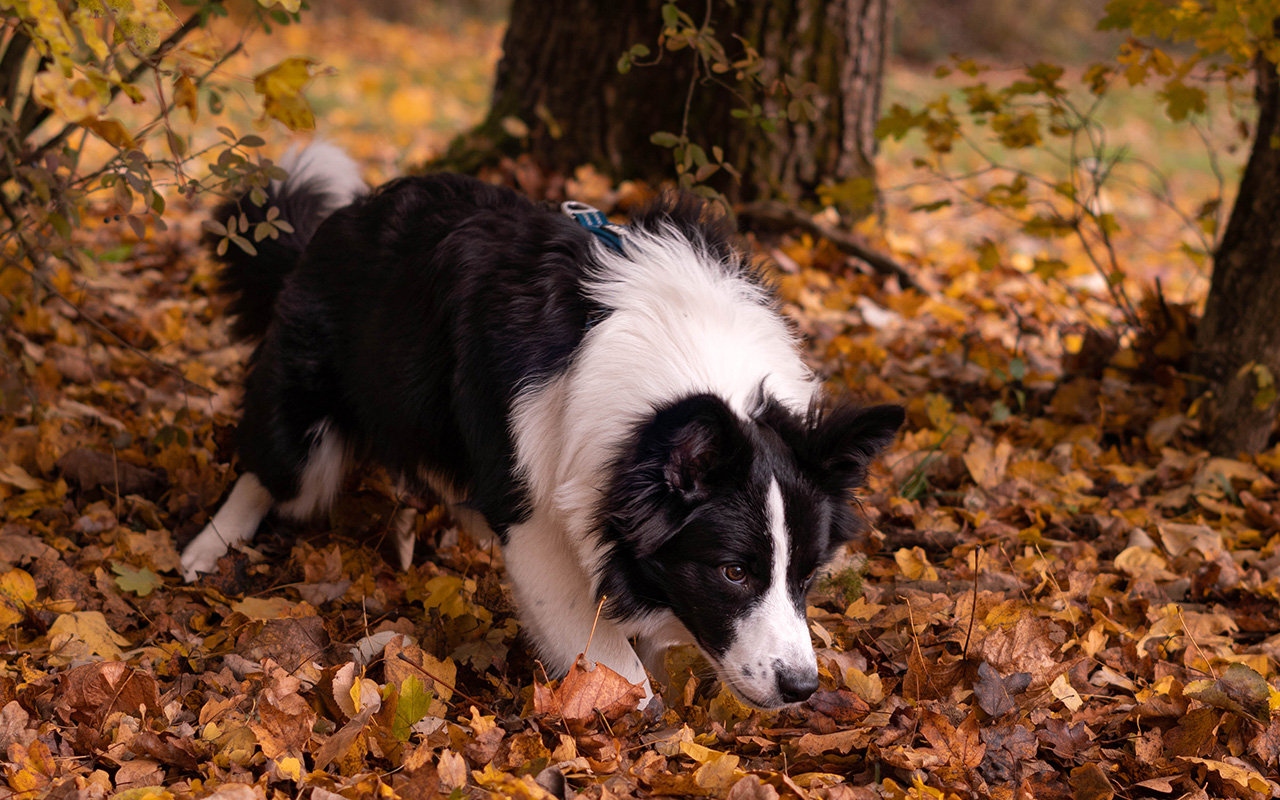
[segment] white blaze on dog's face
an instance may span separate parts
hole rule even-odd
[[[727,649],[716,661],[724,680],[743,698],[757,706],[770,708],[807,699],[818,687],[818,672],[805,609],[805,597],[809,582],[806,578],[799,583],[789,577],[792,555],[791,537],[786,525],[782,494],[776,478],[770,482],[766,502],[766,524],[772,550],[769,561],[769,576],[754,600],[734,623]],[[739,574],[733,570],[725,579],[732,581]]]
[[[610,599],[609,615],[622,619],[668,610],[686,627],[726,684],[746,702],[767,709],[805,700],[818,688],[818,672],[805,613],[807,593],[814,575],[858,529],[861,521],[850,505],[848,491],[863,482],[868,464],[891,440],[903,418],[902,408],[839,409],[825,415],[805,417],[769,402],[749,420],[741,419],[717,397],[699,394],[663,408],[638,434],[634,449],[620,457],[601,533],[614,547],[601,575],[600,591]]]

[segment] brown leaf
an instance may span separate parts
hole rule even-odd
[[[726,796],[726,800],[777,800],[780,796],[777,790],[768,784],[762,783],[757,775],[748,774],[733,784]]]
[[[97,662],[73,668],[62,675],[59,687],[59,694],[54,710],[63,720],[96,726],[107,716],[117,711],[141,716],[144,708],[151,714],[159,710],[158,684],[151,675],[132,668],[122,662]]]
[[[976,716],[972,714],[963,721],[959,727],[955,727],[942,715],[925,708],[921,714],[921,733],[934,749],[944,754],[949,765],[965,769],[974,769],[982,760],[987,748],[980,741]]]
[[[328,738],[314,754],[314,768],[318,770],[323,769],[331,763],[345,755],[353,747],[376,710],[372,707],[366,707],[340,729]]]
[[[270,682],[260,694],[258,708],[260,723],[250,725],[267,758],[274,759],[301,751],[311,737],[316,715],[307,702],[296,692],[300,686],[298,680],[279,668],[275,668]]]
[[[147,786],[156,786],[164,783],[164,771],[159,762],[146,758],[135,758],[123,763],[117,771],[115,777],[117,790],[124,791],[129,789]]]
[[[1049,619],[1028,615],[1021,616],[1011,628],[997,628],[989,633],[980,646],[981,657],[1003,676],[1021,672],[1031,673],[1030,685],[1038,688],[1048,686],[1060,671],[1059,664],[1053,655],[1064,638],[1061,629]]]
[[[1185,687],[1185,695],[1214,707],[1246,715],[1265,725],[1270,722],[1270,688],[1263,677],[1245,664],[1231,663],[1218,679],[1197,681]]]
[[[1033,763],[1038,748],[1036,739],[1032,732],[1011,718],[1007,718],[999,724],[982,730],[981,737],[986,749],[985,759],[980,769],[981,774],[991,782],[997,784],[1017,783],[1027,774],[1035,771],[1034,765],[1047,766],[1040,762]]]
[[[912,647],[908,656],[908,669],[902,685],[902,692],[904,697],[912,700],[943,699],[949,696],[951,690],[964,676],[964,662],[956,657],[926,655],[919,647]]]
[[[1206,755],[1210,753],[1216,740],[1215,733],[1222,716],[1221,711],[1203,706],[1194,710],[1183,716],[1179,724],[1164,733],[1164,743],[1166,755],[1169,759],[1181,756],[1189,757]]]
[[[147,756],[163,764],[177,767],[188,772],[196,772],[199,766],[207,761],[211,753],[211,747],[206,741],[185,737],[180,737],[168,732],[158,734],[151,731],[142,731],[129,742],[129,749],[136,754]]]
[[[837,752],[843,755],[854,749],[860,750],[866,747],[874,733],[869,729],[854,729],[825,734],[806,733],[795,742],[799,756],[816,756],[831,752]]]
[[[249,661],[273,660],[288,672],[295,672],[304,662],[320,660],[329,644],[329,636],[325,628],[324,620],[318,616],[305,616],[296,618],[274,619],[248,625],[236,641],[236,652]]]
[[[474,765],[478,767],[489,763],[495,756],[505,735],[505,731],[497,725],[494,716],[483,716],[476,707],[472,705],[470,723],[472,738],[463,748],[463,754]]]
[[[1069,780],[1074,800],[1111,800],[1116,794],[1106,774],[1097,763],[1089,763],[1075,768],[1071,771]]]
[[[1280,764],[1280,719],[1273,719],[1269,727],[1262,731],[1249,742],[1249,751],[1255,755],[1264,764]]]
[[[1023,672],[1001,677],[988,663],[984,662],[978,666],[979,681],[974,685],[974,692],[983,711],[993,718],[1015,710],[1019,707],[1013,697],[1023,692],[1031,683],[1031,674]]]
[[[164,487],[166,480],[163,472],[141,468],[123,461],[113,454],[85,448],[77,448],[67,453],[57,460],[56,466],[67,479],[75,483],[84,491],[103,486],[120,495],[137,494],[149,495],[158,491]]]
[[[30,726],[30,716],[16,700],[8,702],[0,712],[0,752],[6,752],[10,744],[17,743],[24,745],[29,745],[36,735],[36,730]]]
[[[541,714],[557,715],[569,723],[585,728],[591,728],[601,716],[610,721],[617,720],[624,714],[635,709],[644,697],[643,685],[631,683],[605,665],[587,660],[581,653],[577,660],[558,687],[549,695],[545,692],[535,693],[535,709]]]
[[[832,691],[820,690],[812,695],[808,701],[808,705],[816,712],[824,715],[839,723],[849,723],[861,720],[869,713],[870,708],[866,701],[857,695],[847,690],[838,690]]]
[[[1042,746],[1049,748],[1062,760],[1069,763],[1081,759],[1081,755],[1094,747],[1094,735],[1083,722],[1071,724],[1060,719],[1050,718],[1036,734]]]

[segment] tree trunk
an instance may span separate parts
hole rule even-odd
[[[762,80],[771,87],[784,79],[817,87],[811,97],[818,119],[788,120],[784,113],[772,134],[730,115],[747,98],[762,105],[766,113],[786,112],[785,103],[723,73],[710,80],[697,72],[695,55],[689,48],[653,54],[624,75],[617,70],[620,56],[638,42],[653,48],[662,29],[662,0],[514,0],[489,118],[473,134],[495,143],[503,137],[503,119],[516,116],[530,128],[526,147],[542,165],[566,173],[588,162],[616,179],[637,178],[655,183],[675,177],[672,152],[649,141],[653,132],[684,132],[708,153],[717,145],[743,176],[740,186],[728,180],[712,184],[736,201],[778,196],[796,200],[811,195],[818,185],[864,178],[870,194],[887,25],[887,0],[743,0],[710,4],[711,24],[729,56],[736,60],[744,51],[740,36],[760,53]],[[705,7],[686,3],[683,8],[701,23]]]
[[[1258,59],[1256,95],[1259,113],[1252,149],[1233,210],[1215,258],[1212,280],[1204,315],[1197,336],[1196,371],[1210,380],[1215,397],[1207,409],[1209,446],[1215,453],[1233,456],[1241,452],[1256,453],[1266,447],[1280,408],[1272,381],[1280,381],[1280,149],[1275,142],[1280,133],[1280,85],[1275,64]]]

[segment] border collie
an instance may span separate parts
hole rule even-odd
[[[450,503],[469,530],[499,537],[523,628],[549,672],[564,674],[590,641],[589,655],[652,693],[644,665],[659,673],[667,646],[695,642],[728,686],[751,705],[767,710],[808,699],[819,683],[806,615],[806,594],[817,571],[863,524],[850,495],[904,420],[900,406],[833,406],[825,400],[770,292],[739,249],[730,226],[695,198],[669,195],[635,216],[617,247],[564,214],[537,206],[512,191],[453,174],[401,178],[369,192],[350,158],[330,145],[316,144],[291,160],[289,179],[273,186],[263,209],[243,199],[218,209],[220,222],[244,214],[253,226],[273,204],[294,231],[256,244],[256,256],[231,247],[221,259],[237,336],[259,341],[247,374],[238,440],[240,477],[222,508],[181,555],[186,579],[212,569],[228,547],[248,540],[270,510],[299,518],[327,508],[353,458],[381,463],[414,491],[429,487]],[[400,524],[398,538],[403,567],[412,556],[412,524]]]

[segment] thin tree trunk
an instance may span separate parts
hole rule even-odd
[[[1259,58],[1256,93],[1259,115],[1253,146],[1234,207],[1215,258],[1212,280],[1204,315],[1197,336],[1196,371],[1210,380],[1215,395],[1207,410],[1209,448],[1219,454],[1257,453],[1266,447],[1280,407],[1273,388],[1267,389],[1263,375],[1280,382],[1280,150],[1274,140],[1280,133],[1280,86],[1276,65]]]
[[[662,28],[661,0],[514,0],[489,118],[469,137],[470,148],[496,145],[504,136],[503,120],[515,116],[530,129],[524,145],[542,165],[566,173],[583,164],[593,164],[615,178],[638,178],[655,183],[675,177],[672,152],[649,141],[654,132],[687,133],[708,152],[716,145],[742,174],[741,185],[725,180],[711,183],[736,201],[778,196],[795,200],[811,196],[818,185],[866,178],[866,195],[872,196],[873,161],[887,26],[887,0],[740,0],[735,4],[710,2],[710,18],[718,39],[734,59],[744,52],[743,39],[761,55],[761,76],[769,86],[788,78],[794,86],[806,86],[818,118],[787,119],[785,102],[734,79],[733,73],[711,76],[697,74],[695,55],[688,49],[658,53],[640,61],[658,63],[618,73],[618,58],[637,42],[653,47]],[[742,106],[741,95],[782,116],[772,134],[732,116],[731,111]],[[700,22],[707,6],[686,3],[682,7]]]

